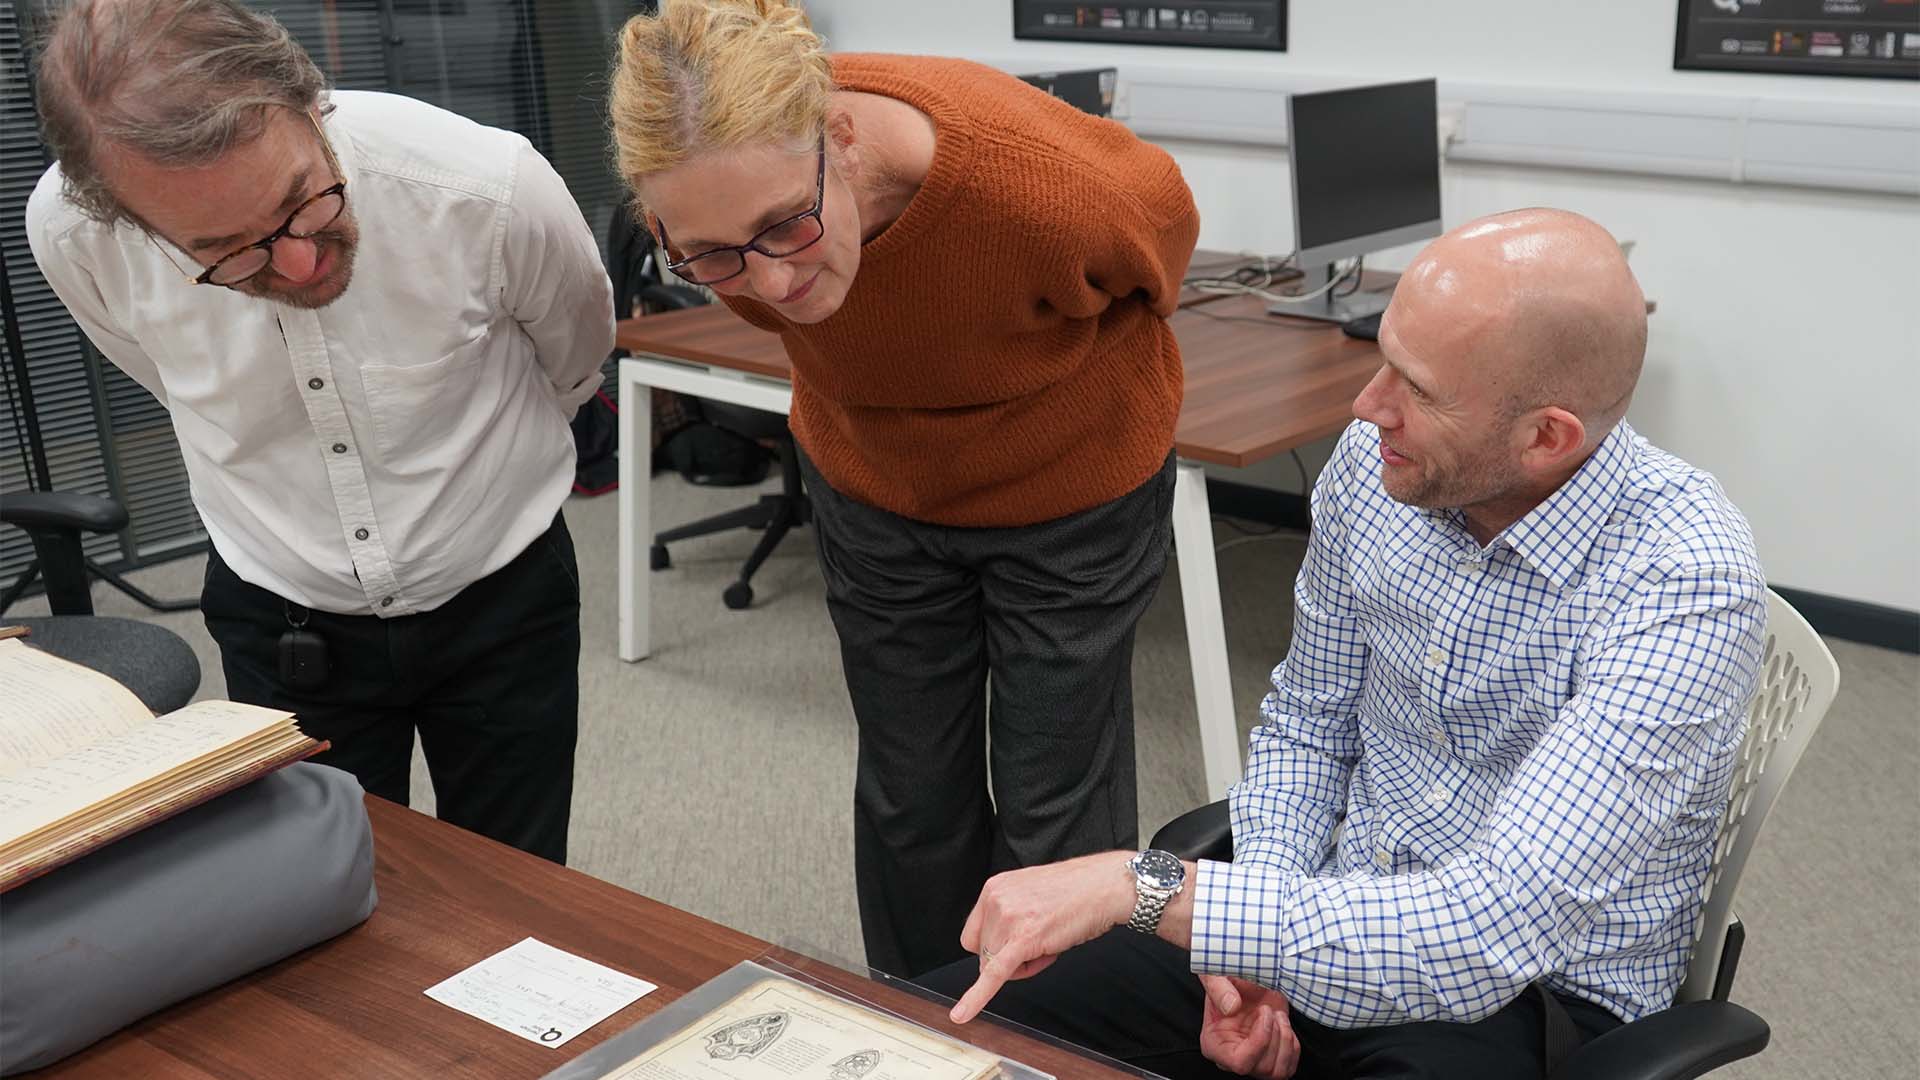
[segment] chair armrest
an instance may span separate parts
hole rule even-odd
[[[99,533],[116,532],[126,527],[129,519],[126,509],[114,499],[86,493],[22,491],[0,495],[0,521],[27,529],[70,529]]]
[[[1232,837],[1227,802],[1223,800],[1202,806],[1179,816],[1161,828],[1154,836],[1152,846],[1187,860],[1229,861],[1232,857]]]
[[[1678,1005],[1613,1030],[1584,1045],[1552,1076],[1552,1080],[1689,1080],[1737,1060],[1757,1054],[1769,1043],[1770,1031],[1764,1019],[1734,1003],[1708,1000]]]
[[[678,310],[705,305],[708,301],[704,295],[692,287],[666,284],[650,284],[639,289],[638,298],[641,303],[658,310]]]

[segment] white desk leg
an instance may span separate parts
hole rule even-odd
[[[1230,677],[1205,475],[1199,463],[1179,461],[1172,515],[1208,799],[1224,798],[1228,787],[1240,779],[1242,768],[1240,740],[1232,702]]]
[[[622,361],[617,383],[619,392],[618,429],[619,536],[618,543],[619,605],[619,657],[624,661],[637,661],[650,655],[650,564],[642,567],[640,550],[651,546],[650,508],[651,388],[637,378],[628,361]]]

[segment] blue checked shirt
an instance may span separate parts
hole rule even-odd
[[[1347,430],[1312,494],[1314,530],[1296,586],[1294,641],[1263,704],[1243,781],[1230,791],[1235,862],[1201,862],[1195,885],[1192,968],[1277,986],[1312,1020],[1347,1028],[1430,1020],[1473,1021],[1495,1013],[1536,981],[1601,1005],[1628,1021],[1670,1005],[1682,976],[1760,657],[1766,589],[1748,526],[1712,477],[1655,448],[1621,423],[1570,481],[1482,550],[1457,511],[1426,511],[1395,502],[1380,485],[1379,430],[1358,421]]]

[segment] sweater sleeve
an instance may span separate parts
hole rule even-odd
[[[1128,133],[1122,145],[1102,147],[1114,154],[1108,167],[1088,177],[1095,189],[1071,204],[1079,218],[1071,226],[1078,231],[1079,271],[1048,300],[1069,317],[1089,318],[1099,316],[1115,300],[1140,294],[1155,313],[1166,318],[1176,309],[1183,280],[1198,237],[1199,217],[1191,192],[1174,160],[1163,150]]]

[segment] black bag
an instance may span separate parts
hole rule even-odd
[[[618,485],[618,442],[617,407],[603,391],[598,391],[582,405],[570,423],[576,447],[576,475],[572,490],[579,495],[596,496],[615,490]]]
[[[683,427],[662,443],[655,453],[654,462],[656,469],[664,466],[675,469],[690,483],[708,486],[740,486],[760,483],[768,474],[772,453],[758,442],[701,420]]]

